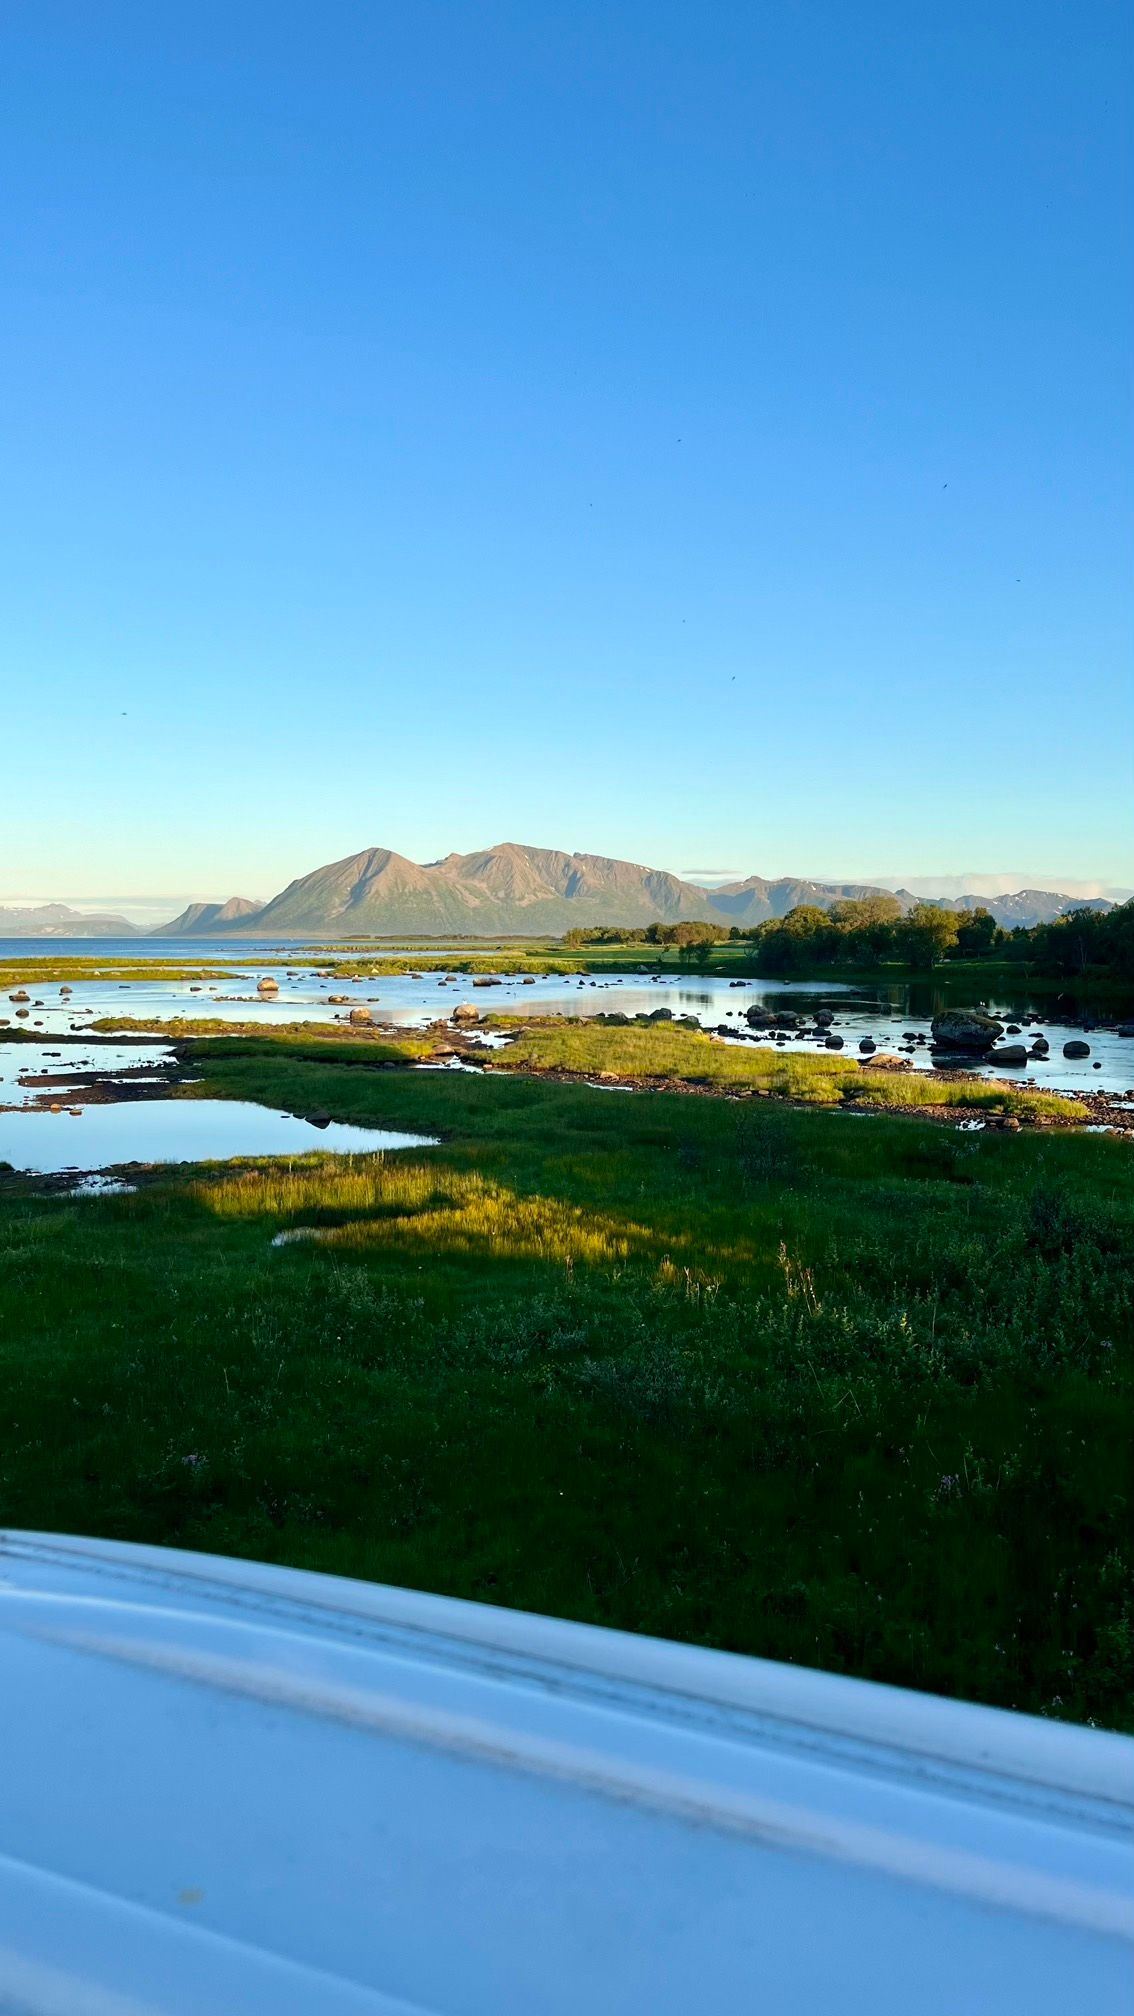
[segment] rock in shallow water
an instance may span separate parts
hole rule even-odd
[[[937,1046],[979,1053],[990,1049],[997,1038],[1004,1034],[1004,1025],[996,1018],[978,1011],[950,1010],[934,1017],[931,1025],[933,1039]]]

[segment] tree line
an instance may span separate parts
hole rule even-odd
[[[645,945],[677,948],[683,963],[708,966],[714,945],[750,941],[760,970],[772,974],[847,968],[860,969],[896,963],[918,970],[931,970],[945,961],[995,959],[1018,962],[1039,973],[1072,977],[1095,968],[1123,977],[1134,977],[1134,900],[1107,912],[1081,908],[1051,923],[1003,930],[987,909],[955,910],[921,902],[904,913],[896,898],[883,894],[836,902],[828,908],[805,904],[748,930],[697,920],[632,928],[605,926],[571,929],[564,942],[575,949],[591,945]]]

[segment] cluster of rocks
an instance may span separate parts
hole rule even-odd
[[[951,1010],[932,1018],[932,1038],[935,1049],[980,1058],[984,1061],[1005,1066],[1022,1066],[1031,1061],[1044,1061],[1050,1056],[1050,1043],[1042,1033],[1036,1032],[1029,1044],[1000,1044],[999,1040],[1003,1035],[1018,1036],[1026,1033],[1019,1023],[1005,1024],[996,1018],[980,1011]],[[1069,1060],[1088,1058],[1091,1053],[1091,1044],[1080,1038],[1070,1038],[1063,1044],[1062,1055]]]
[[[618,1027],[637,1027],[642,1028],[668,1023],[675,1027],[703,1033],[701,1024],[697,1017],[689,1015],[675,1016],[670,1009],[660,1008],[653,1011],[632,1016],[618,1011],[600,1012],[590,1018],[597,1026]]]

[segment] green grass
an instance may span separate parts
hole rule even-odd
[[[376,1070],[258,1034],[258,1042],[187,1046],[205,1092],[440,1135],[444,1145],[400,1159],[322,1157],[162,1176],[126,1197],[74,1200],[0,1181],[0,1517],[4,1522],[242,1553],[651,1631],[1069,1717],[1130,1726],[1134,1693],[1130,1471],[1134,1206],[1128,1144],[1079,1134],[970,1135],[882,1115],[859,1125],[820,1110],[651,1093],[631,1097],[535,1078]],[[276,1232],[300,1227],[319,1236],[273,1248]]]
[[[127,1016],[107,1016],[91,1022],[88,1030],[101,1035],[157,1032],[170,1043],[209,1038],[209,1056],[256,1054],[279,1045],[293,1054],[318,1058],[323,1055],[361,1063],[401,1062],[406,1064],[429,1055],[435,1047],[434,1039],[413,1032],[392,1036],[388,1030],[322,1022],[269,1023],[235,1021],[217,1017],[177,1017],[159,1021]]]
[[[0,993],[19,987],[30,989],[80,981],[111,980],[122,983],[137,980],[166,980],[172,982],[205,982],[245,977],[234,966],[203,966],[155,957],[108,958],[86,957],[58,958],[48,953],[28,955],[0,966]]]
[[[495,1026],[519,1028],[514,1041],[493,1060],[497,1067],[517,1070],[558,1071],[645,1081],[682,1081],[720,1091],[750,1090],[805,1103],[900,1108],[956,1108],[1036,1120],[1083,1121],[1083,1109],[1074,1100],[975,1078],[944,1078],[925,1072],[868,1069],[843,1052],[805,1052],[771,1044],[729,1045],[707,1035],[663,1022],[646,1027],[606,1027],[592,1020],[551,1019],[522,1025],[516,1018],[495,1017]]]

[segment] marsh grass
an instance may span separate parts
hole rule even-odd
[[[183,961],[148,957],[99,959],[95,957],[59,958],[45,952],[11,960],[0,966],[0,991],[20,986],[30,987],[99,980],[122,982],[137,980],[156,980],[197,982],[229,980],[245,977],[237,967],[187,964]]]
[[[276,1042],[229,1051],[208,1040],[186,1048],[209,1093],[443,1137],[412,1159],[326,1156],[164,1175],[132,1195],[71,1201],[0,1181],[0,1516],[7,1523],[214,1549],[356,1574],[758,1653],[1052,1714],[1129,1725],[1134,1688],[1129,1491],[1134,1214],[1128,1144],[1074,1133],[965,1134],[883,1114],[857,1127],[819,1108],[652,1093],[629,1099],[541,1077],[360,1070],[343,1055]],[[274,1248],[275,1233],[306,1225],[331,1238]]]
[[[609,1075],[628,1080],[682,1081],[715,1089],[754,1090],[801,1103],[825,1105],[851,1104],[883,1108],[956,1108],[1036,1119],[1083,1120],[1082,1109],[1074,1100],[980,1079],[943,1078],[923,1071],[872,1071],[840,1053],[803,1053],[786,1046],[733,1044],[664,1022],[645,1027],[609,1027],[586,1020],[551,1019],[533,1024],[499,1016],[496,1025],[516,1029],[515,1038],[493,1063],[508,1069],[569,1072],[583,1076]]]
[[[280,1046],[294,1056],[308,1057],[333,1056],[337,1061],[373,1064],[414,1062],[433,1053],[436,1038],[414,1033],[394,1036],[387,1030],[321,1022],[270,1023],[202,1017],[177,1017],[161,1021],[129,1016],[108,1016],[92,1021],[89,1030],[100,1035],[132,1033],[158,1034],[171,1043],[208,1038],[210,1055],[227,1056],[256,1055]]]

